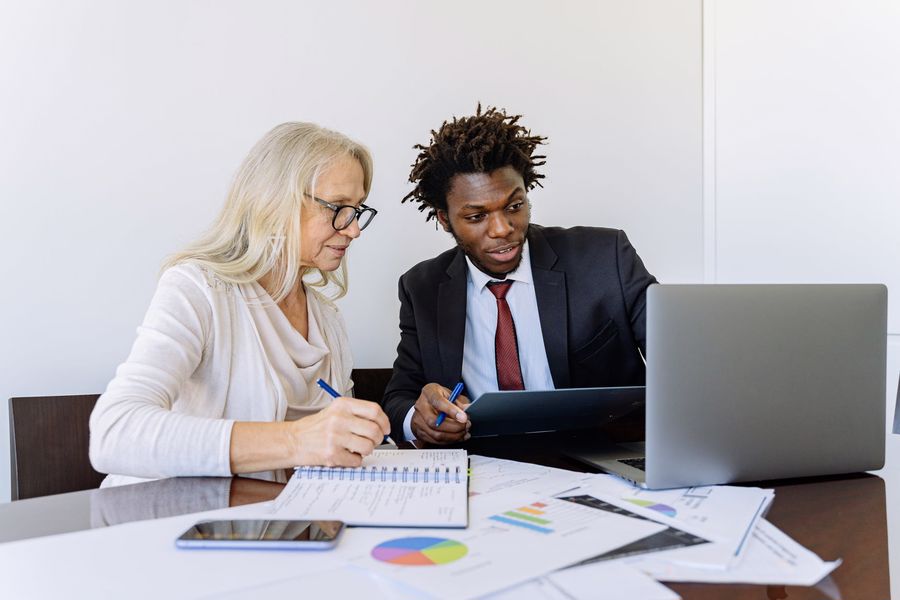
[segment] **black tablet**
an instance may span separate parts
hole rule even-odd
[[[467,413],[472,422],[471,435],[477,437],[578,429],[599,426],[644,405],[645,390],[643,386],[628,387],[576,388],[552,390],[500,391],[484,393],[467,408]]]

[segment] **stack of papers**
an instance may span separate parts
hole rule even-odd
[[[810,586],[815,585],[841,564],[840,560],[826,562],[799,544],[766,520],[760,520],[756,525],[741,559],[725,570],[683,566],[675,562],[661,560],[657,557],[648,557],[630,565],[647,573],[657,580],[672,582],[733,583]]]
[[[617,511],[668,525],[667,529],[634,543],[582,561],[610,567],[626,566],[646,574],[659,581],[717,583],[739,583],[810,586],[820,581],[840,565],[840,561],[826,562],[800,545],[763,518],[774,499],[773,490],[740,486],[711,486],[655,491],[644,490],[614,476],[598,474],[573,476],[572,472],[492,458],[472,457],[472,464],[483,470],[494,488],[514,489],[538,485],[538,477],[549,478],[550,484],[543,489],[568,488],[554,496],[604,511]],[[479,480],[478,469],[473,469],[473,485]],[[549,589],[544,582],[541,589]]]
[[[774,500],[774,491],[754,487],[710,486],[653,491],[638,488],[623,480],[610,475],[591,475],[582,479],[584,493],[603,499],[647,518],[679,528],[709,540],[710,543],[665,552],[662,557],[678,564],[696,567],[726,569],[738,560],[756,524]]]

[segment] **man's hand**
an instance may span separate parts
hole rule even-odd
[[[411,428],[417,440],[433,444],[448,444],[465,440],[471,437],[468,431],[471,424],[464,410],[471,403],[466,396],[460,395],[454,405],[449,402],[450,390],[436,383],[430,383],[425,386],[416,402],[411,423]],[[436,421],[441,411],[447,415],[440,427],[436,427]]]

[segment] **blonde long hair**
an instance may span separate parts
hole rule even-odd
[[[317,177],[337,159],[348,156],[358,159],[364,174],[364,189],[367,196],[371,188],[373,165],[369,150],[342,134],[311,123],[289,122],[274,127],[253,147],[235,175],[224,206],[210,229],[191,245],[167,258],[162,269],[188,262],[197,264],[229,283],[250,283],[270,274],[267,291],[276,303],[284,299],[308,273],[318,273],[318,279],[306,283],[323,288],[332,286],[337,290],[330,295],[332,299],[341,298],[347,291],[346,261],[342,259],[340,269],[330,273],[301,266],[301,216],[304,194],[314,194]]]

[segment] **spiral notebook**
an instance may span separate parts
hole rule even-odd
[[[453,449],[428,450],[376,450],[357,468],[327,467],[298,467],[285,488],[273,503],[273,519],[340,520],[351,525],[423,527],[466,527],[468,522],[468,458],[465,450]]]

